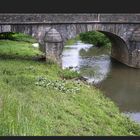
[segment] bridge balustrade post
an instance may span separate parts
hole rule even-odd
[[[45,46],[46,61],[50,61],[59,64],[57,65],[61,65],[61,56],[63,48],[63,40],[60,34],[56,29],[53,28],[49,30],[46,34],[44,38]]]

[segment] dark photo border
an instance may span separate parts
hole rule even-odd
[[[140,1],[138,0],[1,0],[0,5],[0,13],[140,13]]]

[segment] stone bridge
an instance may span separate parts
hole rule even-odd
[[[49,53],[46,53],[46,57],[53,59],[57,60],[59,55],[61,55],[65,41],[69,39],[73,38],[77,35],[82,32],[93,31],[99,31],[103,33],[108,36],[112,44],[111,56],[117,60],[131,67],[140,68],[140,14],[96,14],[91,14],[0,14],[0,32],[19,32],[23,33],[28,34],[36,38],[41,45],[41,50]],[[57,34],[57,39],[54,38]],[[49,41],[47,37],[51,39]],[[49,49],[46,47],[50,47]],[[51,56],[48,55],[51,54]]]

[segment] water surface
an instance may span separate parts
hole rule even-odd
[[[131,68],[114,60],[110,58],[110,53],[109,49],[102,48],[98,48],[94,47],[90,44],[86,44],[79,42],[75,44],[67,47],[69,49],[64,49],[62,56],[62,67],[65,68],[71,67],[75,70],[80,71],[84,77],[88,79],[87,81],[94,84],[98,85],[98,86],[103,92],[106,96],[112,99],[115,103],[119,107],[120,111],[124,113],[132,119],[137,122],[140,123],[140,69]]]

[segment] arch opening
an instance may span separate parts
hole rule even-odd
[[[111,43],[111,57],[121,62],[121,63],[125,63],[124,64],[128,65],[129,52],[128,49],[126,42],[120,37],[117,35],[110,32],[97,30],[100,32],[106,35],[109,39]]]
[[[75,45],[80,44],[75,42],[77,42],[77,40],[80,40],[79,35],[80,34],[76,35],[76,38],[72,39],[70,39],[70,43],[72,43],[71,42],[75,44],[73,46],[73,44],[69,44],[67,45],[71,45],[74,47],[67,47],[67,46],[64,48],[69,48],[73,50],[69,50],[68,51],[68,52],[65,51],[63,60],[64,62],[63,68],[68,67],[73,67],[69,65],[74,65],[74,67],[73,68],[81,63],[81,59],[82,61],[82,66],[84,62],[84,57],[89,57],[89,60],[93,60],[89,62],[92,63],[96,63],[96,57],[97,56],[101,56],[99,57],[104,59],[104,58],[108,60],[107,64],[109,68],[111,66],[108,62],[112,60],[110,57],[120,62],[125,65],[129,66],[129,53],[128,49],[127,44],[122,38],[115,34],[110,32],[98,30],[95,32],[99,32],[107,38],[108,38],[109,41],[111,45],[108,47],[103,47],[105,46],[99,47],[98,47],[95,45],[87,42],[83,42],[86,43],[91,44],[91,46],[89,47],[84,47],[83,44],[76,46],[74,46]],[[71,62],[66,62],[66,59],[69,58],[68,54],[70,55],[73,57],[67,61],[72,61],[72,64],[66,64]],[[73,53],[72,55],[70,53],[70,51]],[[96,46],[96,47],[92,47],[92,45],[94,46]],[[74,48],[77,48],[77,50],[75,49],[74,51]],[[95,31],[91,31],[89,32],[93,32]],[[84,32],[82,33],[86,33],[88,32]],[[95,59],[91,59],[94,58],[95,58]],[[116,61],[111,61],[114,62]],[[77,51],[77,55],[76,53]],[[78,57],[79,55],[79,59]],[[86,61],[85,63],[87,63]],[[104,65],[103,63],[102,65]],[[64,56],[65,55],[67,56]]]
[[[111,48],[110,46],[111,51],[111,55],[110,56],[120,62],[124,64],[129,65],[129,50],[127,45],[125,41],[119,36],[111,32],[100,30],[97,30],[93,31],[88,31],[91,32],[97,32],[101,33],[106,36],[107,40],[108,38],[111,44]],[[77,39],[79,39],[78,35],[80,34],[76,35],[76,38],[72,37],[75,39],[70,39],[70,41],[67,41],[71,43],[72,41],[72,43],[77,41]],[[85,33],[89,33],[87,32],[82,32],[79,34]],[[99,40],[101,39],[96,39]]]

